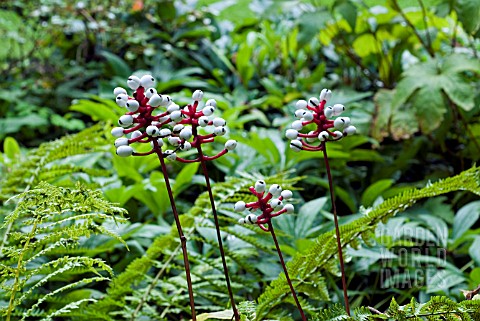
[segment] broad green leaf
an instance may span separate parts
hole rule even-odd
[[[392,100],[394,91],[384,89],[380,89],[374,96],[375,107],[375,111],[373,121],[370,130],[372,137],[380,141],[384,138],[389,136],[389,132],[388,127],[391,115],[392,115]]]
[[[476,284],[480,284],[480,267],[475,267],[470,273],[470,277],[473,283]]]
[[[464,54],[452,54],[445,59],[442,66],[442,72],[448,74],[452,74],[456,73],[469,71],[477,73],[480,73],[480,61],[476,59],[472,59],[472,58]]]
[[[391,187],[394,181],[393,179],[385,179],[378,181],[368,187],[363,194],[362,197],[361,201],[364,206],[371,206],[377,197],[379,197],[386,190]]]
[[[311,40],[319,34],[325,34],[320,31],[324,28],[325,24],[328,20],[330,18],[330,14],[328,12],[321,10],[313,12],[307,12],[301,15],[299,23],[298,45],[300,49],[301,48],[308,44]]]
[[[478,267],[479,264],[480,266],[480,236],[476,236],[474,241],[470,247],[469,246],[469,251],[470,257],[474,260]]]
[[[312,226],[315,219],[318,215],[321,209],[323,209],[327,201],[327,197],[320,197],[322,198],[315,199],[306,203],[299,209],[297,217],[295,223],[295,233],[298,238],[304,238],[308,237],[308,231],[314,226]]]
[[[447,103],[443,97],[445,93],[451,101],[467,111],[471,110],[475,106],[474,101],[475,94],[471,82],[462,73],[467,71],[472,72],[480,72],[480,63],[461,54],[453,54],[446,57],[432,59],[415,65],[406,70],[403,75],[403,79],[398,84],[392,102],[392,114],[397,113],[397,110],[403,106],[411,116],[412,110],[417,118],[419,126],[424,133],[428,133],[438,128],[444,120],[444,116],[447,111]],[[413,122],[403,121],[411,126],[415,126]]]
[[[110,76],[119,76],[126,79],[127,78],[132,74],[132,72],[130,68],[126,62],[118,56],[110,52],[103,50],[99,54],[105,58],[112,69],[113,73],[114,74]]]
[[[453,102],[464,110],[469,111],[475,107],[474,98],[475,98],[474,89],[472,85],[465,82],[463,80],[457,73],[453,75],[443,77],[444,81],[442,87],[448,96]]]
[[[178,174],[172,187],[174,195],[174,196],[178,196],[178,195],[192,184],[192,180],[199,167],[199,163],[192,163],[184,166],[180,172]]]
[[[233,311],[230,309],[227,310],[215,312],[203,313],[197,316],[197,320],[199,321],[216,320],[231,320],[234,318]]]
[[[475,201],[470,203],[469,203],[459,209],[455,216],[453,225],[452,238],[454,241],[460,237],[477,222],[480,217],[480,201]]]
[[[475,32],[479,30],[480,26],[480,1],[476,0],[458,0],[454,2],[455,4],[455,8],[457,12],[458,20],[462,22],[464,28],[468,33],[473,35]]]
[[[369,55],[379,53],[379,44],[378,44],[376,39],[375,38],[372,34],[363,34],[355,39],[352,45],[354,50],[357,54],[357,55],[361,57],[365,57]]]
[[[348,23],[353,31],[355,29],[357,17],[357,7],[350,1],[346,0],[342,0],[340,1],[336,1],[336,3],[334,7],[342,16]]]
[[[440,270],[431,277],[427,278],[427,293],[433,293],[441,291],[445,291],[452,287],[461,283],[465,282],[465,278],[463,275],[455,273],[451,271],[447,270]]]
[[[336,197],[337,197],[336,202],[340,200],[344,202],[346,204],[350,211],[355,212],[357,207],[355,201],[355,199],[351,197],[351,195],[344,189],[338,186],[334,186],[334,189]],[[329,187],[328,180],[317,177],[310,176],[305,180],[311,184],[317,184],[327,189],[327,191]]]
[[[20,156],[21,152],[20,151],[20,147],[17,141],[12,137],[7,137],[4,142],[3,147],[5,155],[11,160],[13,160]]]
[[[448,225],[441,219],[435,216],[434,217],[435,213],[432,214],[423,214],[419,215],[419,218],[424,221],[425,221],[427,227],[436,235],[437,239],[437,244],[446,248],[449,234]]]
[[[246,87],[253,76],[255,72],[255,68],[252,62],[253,47],[247,44],[248,43],[244,43],[240,45],[240,46],[236,56],[236,66],[242,82]]]
[[[80,112],[89,116],[95,121],[102,121],[114,123],[118,122],[119,115],[107,105],[102,103],[98,103],[93,101],[87,100],[79,100],[78,102],[70,107],[71,110]]]
[[[3,119],[0,119],[0,134],[6,134],[18,132],[23,126],[34,128],[44,127],[48,125],[48,120],[40,115],[35,113],[32,113],[27,116],[15,117],[11,117]]]
[[[443,116],[447,111],[445,103],[443,99],[442,94],[438,89],[432,86],[425,86],[420,89],[416,94],[413,101],[413,107],[415,110],[415,115],[417,116],[420,127],[423,133],[429,133],[435,129],[439,127],[444,117]]]

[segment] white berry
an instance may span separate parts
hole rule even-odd
[[[132,147],[128,146],[119,146],[116,150],[116,154],[121,157],[127,157],[132,155],[134,151]]]
[[[203,108],[202,111],[205,116],[209,116],[213,114],[215,110],[215,107],[213,106],[207,106]]]
[[[293,195],[292,191],[288,190],[283,190],[281,193],[282,198],[285,200],[292,198]]]
[[[134,100],[128,100],[125,105],[126,108],[131,112],[135,112],[139,109],[139,105],[138,101]]]
[[[356,127],[352,125],[351,125],[347,127],[343,130],[343,134],[346,136],[347,135],[352,135],[356,133]]]
[[[315,97],[311,97],[309,100],[309,104],[315,107],[318,107],[319,103],[319,100]]]
[[[124,133],[124,129],[121,127],[116,127],[111,130],[111,134],[115,137],[119,137],[123,136]]]
[[[118,121],[118,124],[123,127],[128,127],[133,124],[133,117],[130,115],[122,115]]]
[[[226,134],[226,128],[221,126],[222,127],[215,127],[214,130],[214,134],[217,136],[222,136]]]
[[[188,140],[192,135],[192,128],[189,126],[181,130],[179,135],[181,139]]]
[[[194,101],[198,101],[202,100],[203,96],[203,91],[199,90],[195,90],[196,91],[192,94],[192,98]]]
[[[290,213],[289,214],[294,212],[294,206],[291,204],[286,204],[284,207],[284,208],[286,211],[286,213]]]
[[[240,212],[244,211],[246,208],[246,203],[243,201],[239,201],[235,203],[234,208],[235,211]]]
[[[155,83],[155,79],[150,75],[145,75],[140,78],[140,84],[142,87],[147,88],[153,87]]]
[[[290,143],[290,147],[293,151],[298,152],[300,152],[302,149],[302,143],[298,140],[292,140]]]
[[[333,114],[334,116],[338,116],[342,114],[345,110],[345,109],[344,105],[340,104],[335,104],[333,107]]]
[[[198,118],[198,122],[199,126],[204,127],[206,127],[208,125],[209,121],[208,117],[204,116],[202,116]]]
[[[255,187],[254,188],[257,193],[261,193],[265,191],[266,189],[266,185],[265,181],[261,180],[260,180],[255,183]]]
[[[301,100],[297,101],[297,102],[295,106],[296,109],[303,109],[307,108],[307,106],[308,104],[306,100]]]
[[[128,144],[128,138],[122,137],[121,138],[117,138],[114,143],[114,146],[118,148],[118,147],[123,146],[127,146]]]
[[[146,130],[147,135],[154,137],[159,136],[160,132],[159,128],[155,126],[150,125],[150,126],[147,127]]]
[[[130,76],[127,81],[127,86],[133,90],[137,90],[140,85],[140,78],[139,78],[136,76]]]
[[[213,124],[215,127],[224,126],[226,125],[226,121],[222,118],[219,118],[217,117],[213,119]]]
[[[225,144],[225,149],[230,150],[228,151],[234,150],[237,146],[237,141],[233,140],[228,140]]]
[[[164,100],[162,96],[156,93],[152,95],[149,100],[148,103],[151,107],[156,107],[160,106],[163,102]]]
[[[320,94],[320,100],[322,100],[323,102],[323,100],[327,101],[331,98],[332,94],[332,92],[328,89],[323,89]]]
[[[275,197],[279,196],[280,195],[282,190],[281,186],[277,184],[274,184],[270,187],[269,192],[270,193]]]
[[[116,87],[113,92],[116,97],[121,94],[123,94],[127,95],[127,91],[124,88],[120,87]]]

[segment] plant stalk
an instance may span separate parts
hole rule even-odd
[[[274,241],[275,245],[281,264],[288,284],[290,288],[290,290],[294,299],[303,321],[307,321],[305,315],[298,299],[295,291],[289,276],[288,271],[285,264],[282,253],[279,246],[274,230],[272,222],[268,222],[268,227]]]
[[[229,277],[228,269],[225,256],[218,218],[218,217],[215,205],[209,177],[207,168],[202,149],[200,144],[198,144],[197,149],[206,183],[207,190],[209,195],[216,231],[217,238],[219,246],[222,262],[225,277],[227,285],[227,288],[230,299],[231,304],[234,315],[236,321],[240,321],[240,317],[238,311],[236,307],[230,282]]]
[[[340,266],[341,272],[342,283],[345,305],[346,310],[348,315],[350,316],[350,309],[347,288],[345,271],[343,257],[343,252],[341,243],[339,226],[337,213],[335,201],[335,197],[332,178],[327,153],[326,143],[323,141],[323,152],[325,164],[328,180],[333,213],[334,215],[334,220],[336,237],[338,252]]]
[[[192,321],[196,321],[196,316],[195,307],[191,277],[190,268],[186,244],[186,238],[183,232],[180,222],[179,216],[177,211],[173,194],[169,180],[167,170],[162,152],[156,140],[153,140],[154,148],[160,162],[169,198],[177,229],[180,239],[182,248],[187,284],[189,295],[190,306],[192,315]]]

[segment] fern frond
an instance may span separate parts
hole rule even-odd
[[[105,136],[105,124],[98,124],[73,135],[68,135],[54,141],[43,143],[36,149],[31,150],[25,157],[23,161],[17,163],[10,171],[5,173],[0,180],[0,201],[3,201],[11,197],[27,190],[43,181],[51,182],[65,175],[71,175],[75,173],[86,173],[93,176],[104,176],[107,171],[68,164],[63,164],[59,162],[68,157],[101,151],[105,151],[105,146],[110,145]]]
[[[18,311],[22,311],[22,320],[36,316],[46,317],[46,313],[43,309],[46,302],[51,302],[56,296],[63,295],[79,287],[98,282],[107,281],[113,276],[113,269],[100,259],[72,254],[73,250],[85,239],[94,234],[102,234],[111,236],[119,242],[125,243],[119,236],[105,228],[102,224],[110,221],[125,222],[124,215],[126,211],[105,200],[100,192],[91,190],[79,184],[74,189],[58,187],[42,182],[36,187],[11,198],[18,201],[16,209],[7,215],[1,228],[6,229],[11,226],[18,229],[6,234],[6,245],[3,253],[7,258],[0,267],[0,297],[10,301],[8,307],[1,307],[0,312],[8,318],[13,314],[18,316]],[[58,310],[65,312],[81,304],[78,300],[69,302]],[[38,295],[46,288],[53,289],[47,294]]]

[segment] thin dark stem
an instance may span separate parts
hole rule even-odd
[[[197,148],[199,157],[201,161],[201,165],[205,179],[206,185],[210,200],[213,214],[216,231],[217,238],[219,246],[222,262],[225,277],[227,285],[227,288],[234,315],[236,321],[240,321],[240,317],[236,307],[230,283],[229,275],[223,245],[218,218],[215,205],[209,177],[206,163],[204,160],[204,156],[200,144],[199,144]]]
[[[345,307],[348,315],[350,316],[350,310],[348,297],[346,280],[343,256],[338,219],[336,208],[334,191],[333,184],[330,167],[329,165],[327,153],[326,143],[324,141],[323,146],[323,152],[325,164],[329,185],[330,195],[331,199],[334,218],[335,229],[339,260],[341,272],[342,283],[345,305]]]
[[[281,264],[288,284],[290,288],[290,290],[300,313],[303,321],[307,320],[304,313],[299,301],[289,276],[288,271],[285,264],[282,253],[279,246],[274,230],[273,225],[270,221],[268,224],[270,232],[274,241],[275,245]]]
[[[175,202],[169,180],[167,170],[162,152],[156,140],[153,140],[154,148],[157,155],[160,161],[165,183],[169,198],[177,229],[180,239],[182,248],[187,284],[189,295],[190,306],[192,315],[192,321],[196,321],[195,302],[194,304],[193,290],[191,278],[190,268],[186,244],[186,237],[184,236],[179,217],[176,207]]]

